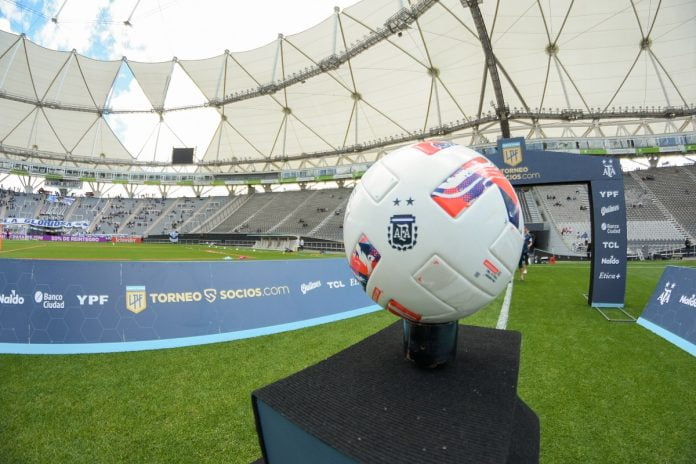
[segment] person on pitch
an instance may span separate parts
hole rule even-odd
[[[524,280],[527,273],[527,267],[529,264],[529,252],[532,246],[533,242],[533,238],[529,231],[527,227],[525,227],[524,232],[525,232],[521,255],[518,267],[520,271],[520,280]]]

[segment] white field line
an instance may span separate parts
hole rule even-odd
[[[507,326],[509,314],[509,310],[511,301],[513,286],[513,281],[511,280],[508,285],[499,316],[496,326],[496,329],[500,329],[505,330]]]
[[[42,244],[37,244],[39,245],[35,245],[18,248],[10,250],[3,249],[5,250],[0,251],[0,253],[9,253],[17,251],[25,250],[30,249],[42,247],[46,247],[48,245]]]

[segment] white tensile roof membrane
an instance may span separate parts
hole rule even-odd
[[[495,114],[500,106],[472,10],[457,0],[412,1],[410,9],[397,0],[365,0],[339,12],[300,34],[284,37],[255,50],[200,59],[151,63],[95,60],[75,53],[45,49],[20,36],[0,31],[0,145],[89,158],[150,161],[168,161],[173,146],[195,146],[198,161],[273,160],[315,153],[326,154],[359,144],[379,143],[409,135],[428,134],[432,128],[465,124],[454,134],[470,141],[493,140],[501,134],[499,121],[466,125]],[[588,120],[578,124],[560,118],[538,133],[533,117],[513,118],[516,111],[531,113],[571,110],[601,114],[611,113],[613,108],[681,108],[689,111],[682,126],[694,131],[693,109],[696,97],[696,4],[691,0],[552,1],[522,0],[482,1],[479,6],[494,54],[504,103],[513,113],[510,135],[533,136],[587,135]],[[142,119],[142,113],[158,116]]]

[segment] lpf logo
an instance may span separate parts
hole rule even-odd
[[[502,144],[502,154],[504,163],[512,167],[516,166],[522,162],[523,158],[522,152],[522,148],[520,143],[512,143],[508,144]]]
[[[671,294],[677,283],[673,283],[667,282],[662,292],[658,297],[657,299],[661,306],[662,305],[666,304],[670,301]]]
[[[146,290],[145,286],[126,286],[126,309],[136,314],[140,313],[147,308],[147,299]]]
[[[388,227],[388,242],[392,248],[402,251],[410,249],[416,245],[417,241],[418,228],[415,223],[416,219],[415,216],[408,214],[399,214],[391,217]]]
[[[617,174],[613,164],[613,160],[602,160],[603,166],[603,175],[607,177],[612,178]]]

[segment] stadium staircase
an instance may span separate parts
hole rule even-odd
[[[146,205],[146,201],[142,200],[137,203],[135,208],[133,208],[131,212],[121,223],[116,232],[118,234],[124,234],[126,229],[128,228],[131,221],[135,216],[141,212]]]
[[[64,218],[65,221],[69,221],[73,214],[74,214],[78,207],[79,201],[81,199],[76,199],[73,203],[68,209],[65,213]]]
[[[532,189],[528,188],[523,191],[518,191],[518,196],[522,204],[525,224],[536,223],[544,223],[544,218],[537,205]]]
[[[579,254],[573,251],[564,240],[560,233],[560,229],[551,211],[551,207],[546,203],[551,200],[546,200],[546,191],[543,192],[539,190],[539,187],[533,187],[533,193],[534,197],[532,201],[535,204],[541,205],[543,215],[547,218],[547,222],[550,224],[549,231],[549,250],[544,250],[557,255],[562,255],[569,256]]]
[[[310,232],[307,236],[322,238],[331,240],[342,241],[342,229],[345,209],[349,198],[348,194],[345,199],[332,211],[315,227]]]
[[[290,219],[298,217],[298,212],[302,210],[304,206],[312,202],[319,192],[320,191],[314,191],[292,210],[275,225],[268,229],[268,233],[280,232],[280,229],[283,229],[285,225],[289,223]]]
[[[235,197],[221,208],[218,213],[213,215],[190,232],[192,233],[209,233],[233,215],[237,211],[248,202],[249,202],[254,195],[248,195],[244,196],[237,196]],[[251,219],[252,215],[247,220]]]
[[[694,181],[695,184],[696,182],[696,173],[693,172],[689,169],[685,167],[682,167],[679,169],[683,172]]]
[[[189,233],[196,229],[213,215],[208,215],[207,213],[211,207],[212,204],[217,203],[220,199],[220,197],[210,197],[206,200],[202,200],[198,197],[199,204],[197,208],[189,209],[188,206],[189,199],[184,200],[184,204],[182,205],[182,209],[187,215],[187,219],[182,222],[178,227],[179,233]]]
[[[108,211],[111,207],[112,199],[108,199],[104,204],[100,211],[96,214],[89,226],[87,233],[94,233],[95,228],[99,225],[106,211]]]
[[[155,221],[154,221],[143,231],[143,235],[146,236],[150,234],[164,219],[168,217],[169,213],[177,207],[182,203],[182,198],[178,198],[173,202],[164,210],[160,214]]]
[[[39,201],[31,216],[31,218],[40,218],[41,214],[42,211],[45,205],[45,200],[41,199],[43,200]]]
[[[665,217],[668,222],[685,237],[688,237],[693,243],[694,238],[681,224],[659,198],[655,191],[647,185],[647,183],[642,179],[637,171],[632,171],[628,173],[642,189],[655,193],[653,203]]]

